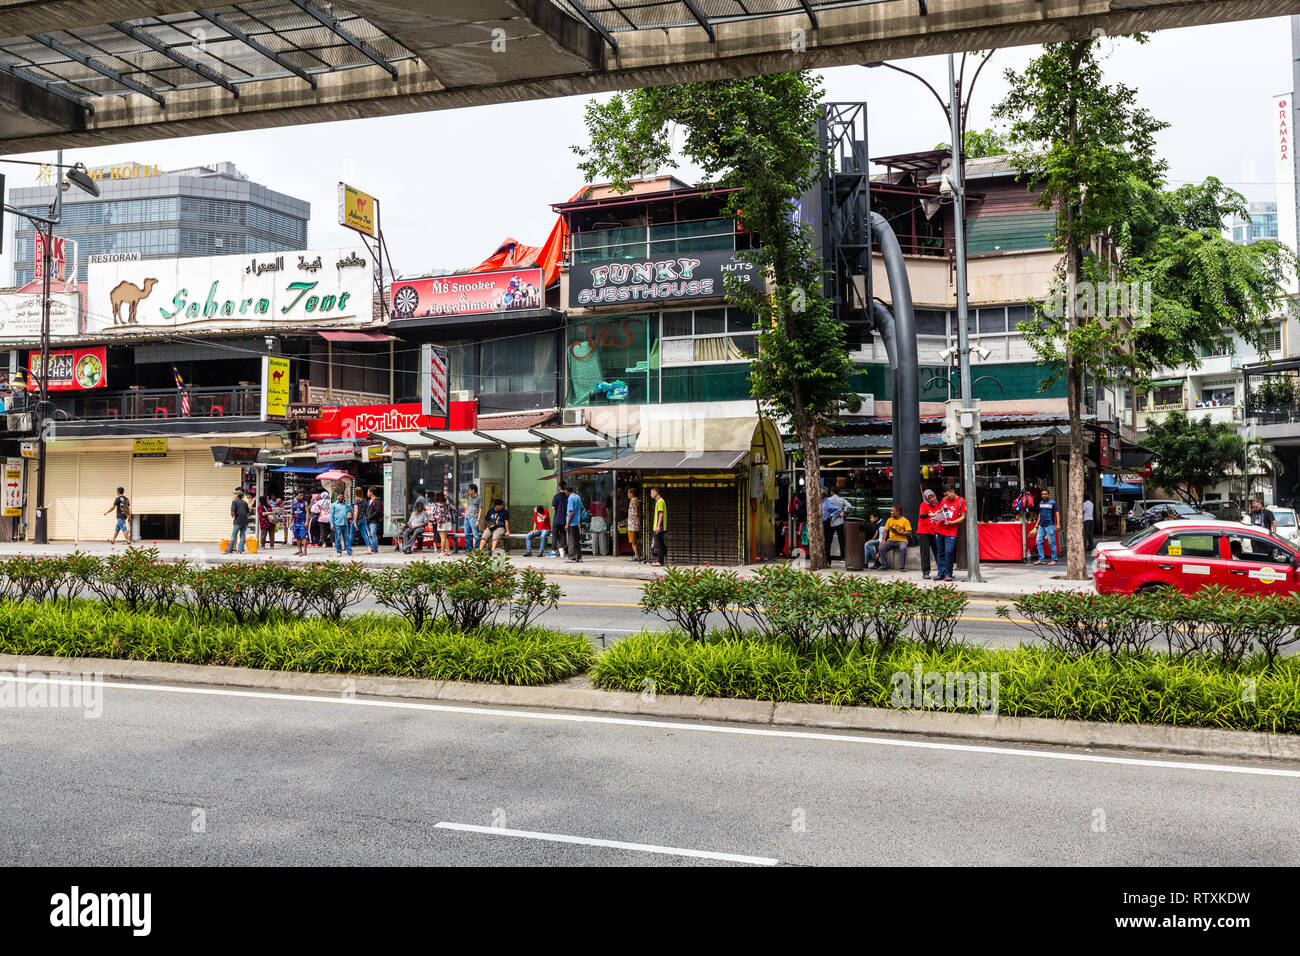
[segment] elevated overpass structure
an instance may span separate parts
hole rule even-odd
[[[88,146],[463,107],[805,68],[826,67],[968,50],[1042,43],[1102,30],[1111,35],[1300,13],[1300,0],[340,0],[261,0],[201,7],[193,0],[0,0],[0,154]]]

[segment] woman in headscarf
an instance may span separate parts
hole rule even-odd
[[[923,499],[920,506],[916,533],[920,544],[921,564],[924,579],[931,578],[931,555],[936,554],[934,529],[931,520],[931,515],[940,508],[937,494],[932,489],[924,489],[922,493]]]

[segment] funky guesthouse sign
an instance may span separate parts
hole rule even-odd
[[[614,260],[576,264],[570,267],[568,279],[568,303],[571,308],[627,303],[648,302],[660,303],[696,299],[721,298],[725,293],[725,277],[730,275],[747,284],[759,282],[760,269],[730,252],[713,253],[703,252],[693,255],[647,260]]]
[[[365,249],[334,249],[278,253],[93,264],[88,269],[86,332],[129,333],[159,329],[180,330],[253,330],[290,327],[367,325],[373,321],[373,263]]]

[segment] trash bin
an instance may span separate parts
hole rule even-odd
[[[862,518],[845,518],[845,569],[851,571],[861,571],[865,569],[865,522]]]

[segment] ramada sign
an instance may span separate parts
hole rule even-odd
[[[327,439],[368,438],[372,432],[389,432],[414,431],[424,428],[446,428],[446,419],[424,416],[419,402],[392,405],[346,406],[325,406],[320,419],[307,421],[308,437],[315,441]]]

